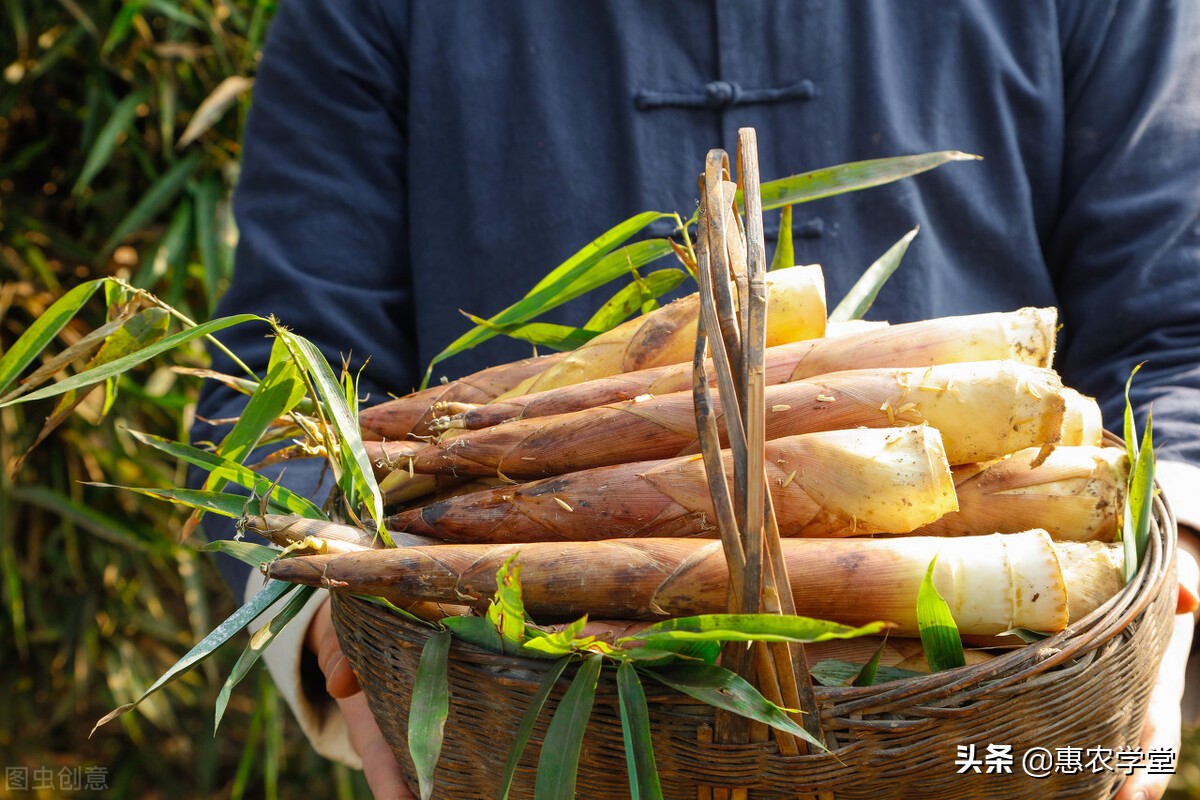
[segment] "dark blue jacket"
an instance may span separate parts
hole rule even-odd
[[[608,227],[645,209],[691,213],[706,150],[735,147],[737,128],[757,128],[763,180],[848,161],[948,149],[977,153],[984,161],[952,164],[897,184],[796,207],[796,260],[824,265],[830,299],[835,303],[869,263],[916,224],[922,231],[869,316],[894,321],[1026,306],[1058,306],[1063,327],[1057,366],[1069,384],[1101,399],[1110,427],[1118,431],[1123,386],[1134,364],[1147,361],[1133,388],[1142,410],[1153,400],[1160,456],[1200,464],[1200,4],[1191,0],[916,0],[668,2],[401,2],[397,0],[286,0],[272,24],[256,85],[235,209],[241,236],[234,280],[218,311],[272,313],[323,347],[336,365],[340,352],[370,359],[364,378],[374,400],[413,388],[431,357],[469,326],[458,310],[487,316],[513,302],[543,274]],[[441,365],[436,374],[454,376],[529,353],[528,345],[499,339]],[[253,366],[265,365],[271,342],[248,326],[223,336]],[[560,310],[558,321],[583,322],[602,299],[593,297]],[[221,416],[231,397],[209,390],[201,402],[201,416]],[[769,240],[778,232],[778,211],[765,217]],[[669,235],[669,224],[646,235]]]

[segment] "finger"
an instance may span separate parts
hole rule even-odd
[[[348,697],[360,691],[360,685],[341,649],[332,621],[329,602],[325,601],[317,612],[310,624],[306,637],[308,646],[316,653],[318,665],[326,680],[326,689],[333,698],[343,698]]]
[[[408,790],[393,752],[383,736],[363,694],[359,693],[336,701],[345,718],[352,746],[362,759],[364,774],[375,800],[415,800],[414,795]]]
[[[1179,590],[1179,596],[1177,604],[1177,614],[1194,614],[1200,607],[1200,568],[1194,555],[1188,547],[1182,545],[1185,540],[1181,539],[1181,547],[1177,551],[1177,571]]]

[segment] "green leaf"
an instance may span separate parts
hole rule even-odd
[[[863,673],[865,665],[834,659],[827,659],[814,664],[810,669],[813,679],[824,686],[845,686],[853,684]],[[920,677],[925,673],[892,667],[880,666],[876,669],[873,685],[914,677]]]
[[[619,665],[617,672],[617,681],[621,721],[632,800],[660,800],[663,796],[654,756],[647,702],[641,683],[632,664],[625,662]]]
[[[300,365],[312,380],[340,443],[338,454],[343,473],[338,480],[348,497],[360,497],[366,505],[368,512],[382,534],[383,503],[370,460],[363,445],[357,418],[347,405],[341,385],[328,362],[316,346],[308,340],[276,325],[277,335],[283,338],[289,349],[299,360]]]
[[[905,235],[868,268],[839,304],[829,315],[829,321],[838,322],[862,319],[875,300],[879,291],[898,267],[910,244],[919,231],[919,226]]]
[[[965,665],[965,657],[958,629],[949,607],[934,585],[933,575],[937,560],[937,555],[930,562],[919,590],[917,608],[918,628],[926,659],[932,672],[937,672]]]
[[[568,656],[559,659],[550,667],[539,686],[517,729],[514,741],[509,751],[497,796],[501,800],[507,800],[516,768],[531,736],[538,717],[556,683],[571,660]]]
[[[480,328],[533,344],[539,347],[544,347],[559,351],[563,351],[576,349],[597,336],[601,331],[549,323],[513,323],[506,325],[497,325],[483,318],[464,312],[465,316]]]
[[[137,706],[160,688],[191,669],[214,652],[227,641],[242,630],[274,602],[296,588],[294,584],[277,581],[269,581],[265,588],[236,611],[178,661],[135,701],[122,705],[99,720],[92,729],[92,734],[101,726]]]
[[[218,255],[219,245],[217,240],[216,225],[217,207],[222,189],[219,180],[214,176],[209,176],[195,184],[192,190],[195,219],[195,236],[196,246],[204,272],[204,288],[209,310],[214,308],[220,292],[221,269]]]
[[[771,271],[795,266],[796,260],[794,250],[794,246],[792,226],[793,211],[791,205],[784,205],[781,209],[781,215],[778,239],[770,267]]]
[[[150,256],[144,261],[132,281],[133,285],[142,288],[150,288],[163,276],[170,273],[177,275],[186,275],[186,261],[189,251],[190,234],[192,229],[192,203],[187,199],[183,199],[177,206],[168,227]]]
[[[643,668],[643,672],[666,685],[705,703],[743,716],[797,736],[823,751],[828,750],[787,715],[783,709],[767,700],[750,684],[735,673],[721,667],[696,662],[684,661],[659,669]]]
[[[618,641],[618,645],[632,641],[641,641],[653,646],[672,640],[737,641],[777,641],[811,643],[833,639],[845,639],[878,633],[886,627],[884,623],[876,622],[856,628],[832,622],[804,617],[773,614],[710,614],[705,615],[664,620]]]
[[[595,313],[582,328],[588,331],[602,332],[614,328],[638,310],[646,311],[645,305],[649,299],[660,297],[676,288],[688,277],[686,272],[675,267],[651,272],[643,278],[634,273],[634,280],[616,293]]]
[[[574,800],[579,757],[586,726],[591,713],[597,684],[602,664],[602,656],[594,655],[582,662],[574,679],[558,705],[548,727],[539,758],[534,794],[535,800]]]
[[[220,552],[234,557],[251,566],[256,568],[264,563],[268,563],[279,557],[280,550],[265,546],[243,541],[224,539],[212,540],[198,549],[208,552]]]
[[[424,646],[413,685],[408,724],[409,751],[417,774],[421,800],[429,800],[434,790],[434,775],[442,748],[444,729],[449,710],[449,691],[447,669],[447,661],[451,635],[449,631],[441,631],[430,638]]]
[[[69,520],[102,540],[137,551],[167,554],[177,549],[174,543],[155,532],[142,533],[130,526],[130,521],[116,519],[88,504],[74,499],[66,494],[48,487],[47,486],[13,486],[5,487],[11,498],[21,503],[37,506],[61,518]]]
[[[263,433],[279,419],[294,409],[305,398],[307,389],[297,365],[291,360],[285,347],[277,342],[277,346],[273,346],[266,378],[258,384],[231,431],[222,441],[217,450],[220,455],[230,460],[242,463],[258,443]]]
[[[487,618],[498,630],[505,653],[515,653],[519,651],[521,643],[525,641],[525,615],[520,580],[521,566],[515,561],[519,554],[515,553],[505,560],[496,573],[497,590],[487,610]]]
[[[579,636],[587,622],[587,616],[578,619],[557,631],[551,632],[544,632],[533,628],[527,629],[528,638],[524,643],[525,648],[549,655],[556,656],[568,655],[578,651],[595,640],[594,636],[583,637]]]
[[[72,190],[73,196],[79,196],[101,170],[107,165],[117,148],[123,134],[127,133],[136,117],[138,107],[148,99],[149,91],[144,89],[125,96],[116,106],[99,132],[89,152],[79,176]]]
[[[259,659],[267,646],[272,642],[288,623],[300,613],[316,591],[316,587],[308,586],[298,586],[285,605],[272,619],[268,624],[251,636],[249,643],[233,667],[229,676],[222,687],[215,702],[214,725],[213,731],[215,736],[226,709],[233,690]]]
[[[1123,539],[1125,558],[1125,578],[1127,583],[1132,580],[1144,558],[1148,546],[1153,503],[1156,462],[1153,443],[1152,413],[1148,413],[1144,432],[1136,460],[1130,474],[1126,505],[1126,533]]]
[[[98,367],[148,346],[166,335],[170,324],[169,314],[163,309],[150,307],[124,320],[106,339],[86,368]],[[48,416],[30,450],[35,447],[72,414],[77,407],[86,399],[95,386],[82,391],[72,390],[62,395],[52,413]],[[106,414],[112,404],[110,399],[101,413]],[[108,391],[110,398],[115,394],[115,387]]]
[[[923,154],[858,161],[816,170],[762,183],[760,189],[764,211],[882,185],[916,175],[950,162],[981,159],[981,157],[956,151],[940,151]],[[688,222],[689,226],[697,220],[694,213]],[[741,206],[740,190],[736,198]]]
[[[56,396],[68,391],[97,383],[122,373],[180,345],[236,324],[263,319],[251,313],[216,319],[180,332],[129,355],[117,359],[102,366],[84,371],[52,385],[26,395],[0,403],[0,407]]]
[[[58,334],[88,301],[98,288],[110,279],[102,278],[83,283],[67,292],[39,316],[0,359],[0,395],[6,394],[9,386]]]
[[[615,278],[672,252],[668,239],[653,239],[635,243],[615,252],[609,252],[656,220],[676,216],[660,212],[644,212],[613,227],[553,270],[520,300],[487,320],[494,326],[525,322]],[[427,370],[424,386],[437,363],[475,346],[497,335],[494,329],[477,326],[453,342],[434,357]]]
[[[865,687],[873,685],[877,678],[881,659],[887,642],[885,636],[869,661],[864,665],[862,669],[854,679],[852,685],[858,687]]]
[[[295,493],[246,467],[236,462],[191,446],[153,435],[135,431],[128,431],[136,440],[186,462],[207,470],[210,477],[215,476],[223,480],[227,480],[264,496],[273,485],[267,505],[277,513],[292,513],[312,519],[327,519],[320,509],[305,497]],[[203,489],[202,494],[222,495],[218,489]],[[247,502],[247,498],[236,495],[226,495],[230,497],[240,497],[243,508]]]
[[[1026,644],[1032,644],[1043,640],[1053,635],[1052,633],[1032,630],[1027,628],[1019,627],[1009,629],[996,635],[999,637],[1008,636],[1014,636],[1018,638]]]
[[[453,632],[456,636],[473,645],[497,653],[504,652],[501,638],[494,624],[488,618],[473,616],[450,616],[441,621],[442,625]]]
[[[1135,419],[1130,396],[1131,387],[1133,379],[1143,364],[1138,364],[1132,370],[1125,386],[1125,405],[1123,421],[1123,435],[1126,445],[1131,471],[1136,463],[1138,455],[1138,445]]]
[[[157,180],[138,202],[118,224],[100,250],[101,257],[108,256],[127,235],[143,228],[176,198],[203,160],[204,154],[198,151],[190,154],[173,166]]]
[[[244,496],[225,493],[185,489],[164,489],[122,486],[98,482],[85,482],[86,485],[130,491],[190,508],[211,512],[236,519],[242,517],[246,509],[248,498]]]

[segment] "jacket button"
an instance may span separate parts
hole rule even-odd
[[[726,108],[735,104],[740,94],[740,87],[734,83],[723,81],[712,81],[705,86],[705,94],[709,106],[713,108]]]

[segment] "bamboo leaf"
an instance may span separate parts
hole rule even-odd
[[[257,385],[234,426],[217,448],[217,453],[227,459],[240,463],[244,462],[266,431],[279,419],[294,409],[306,395],[307,388],[303,380],[298,367],[289,357],[286,347],[279,342],[272,347],[267,377]]]
[[[487,619],[497,628],[505,653],[514,653],[520,651],[520,646],[525,640],[525,616],[520,579],[521,567],[515,560],[519,554],[515,553],[501,565],[496,574],[497,590],[487,610]]]
[[[981,160],[981,157],[956,151],[940,151],[923,154],[858,161],[816,170],[762,183],[760,191],[764,211],[882,185],[910,177],[954,161]],[[698,214],[693,214],[687,225],[695,223]],[[742,206],[742,196],[739,190],[736,201]]]
[[[192,175],[201,164],[204,156],[203,152],[193,152],[177,163],[159,178],[120,222],[100,250],[101,256],[107,256],[129,234],[142,228],[153,219],[176,198]]]
[[[0,398],[0,404],[6,403],[31,391],[42,384],[77,360],[88,357],[101,347],[106,339],[123,324],[126,318],[119,318],[107,322],[82,337],[54,356],[45,360],[32,372],[20,381],[20,385]]]
[[[285,340],[290,351],[300,358],[300,365],[311,378],[327,412],[340,444],[339,456],[344,479],[347,475],[351,485],[347,496],[361,496],[377,528],[383,533],[383,508],[382,497],[375,479],[371,463],[363,445],[357,418],[348,407],[341,386],[328,362],[312,342],[277,326],[277,334]]]
[[[1130,474],[1126,505],[1127,528],[1124,538],[1125,566],[1126,583],[1132,580],[1144,558],[1149,540],[1156,461],[1153,445],[1152,413],[1148,413],[1145,428],[1136,461]]]
[[[88,386],[124,372],[178,346],[236,324],[263,319],[251,313],[217,319],[180,332],[129,355],[122,357],[102,366],[79,373],[50,386],[15,399],[0,402],[0,408],[17,403],[22,403],[58,395],[70,390]]]
[[[829,315],[829,321],[838,322],[862,319],[875,300],[879,291],[898,267],[909,246],[919,231],[919,226],[910,231],[891,247],[867,269],[838,305]]]
[[[239,98],[253,86],[253,80],[239,75],[231,75],[223,80],[201,103],[196,110],[176,145],[176,149],[182,149],[211,128]]]
[[[142,265],[132,281],[133,285],[142,288],[149,288],[161,277],[171,272],[177,275],[185,275],[193,214],[191,201],[185,198],[178,205],[166,230],[152,254]]]
[[[122,135],[127,133],[136,117],[138,107],[148,99],[148,90],[142,90],[127,95],[118,103],[97,135],[78,178],[72,190],[73,196],[79,196],[82,192],[108,163],[116,150]]]
[[[715,707],[729,711],[800,737],[813,746],[824,751],[828,750],[787,715],[783,709],[767,700],[750,684],[735,673],[721,667],[686,660],[660,669],[643,669],[642,671],[665,685]]]
[[[171,681],[190,670],[214,652],[227,641],[242,630],[274,602],[296,588],[295,585],[277,581],[269,581],[262,591],[236,611],[178,661],[135,701],[122,705],[100,719],[92,729],[92,734],[101,726],[139,705],[143,701]]]
[[[166,335],[170,324],[169,314],[163,309],[150,307],[123,321],[106,339],[87,367],[98,367],[148,346]],[[93,386],[81,391],[72,390],[62,395],[52,413],[48,416],[30,449],[36,448],[47,436],[71,415],[95,387]],[[111,404],[110,399],[102,413],[107,413]],[[115,394],[115,385],[109,392],[109,399]]]
[[[526,322],[625,273],[631,268],[635,269],[672,252],[669,240],[653,239],[635,243],[615,252],[609,252],[656,220],[675,216],[660,212],[644,212],[613,227],[553,270],[520,300],[487,320],[493,325]],[[474,347],[496,335],[496,330],[476,326],[453,342],[434,357],[428,368],[423,386],[427,383],[434,365],[458,353]]]
[[[635,272],[635,279],[612,296],[583,326],[583,330],[600,332],[610,330],[640,309],[646,312],[644,307],[647,297],[658,298],[679,286],[687,277],[687,273],[677,267],[653,271],[641,279]]]
[[[794,266],[796,262],[792,226],[793,211],[791,205],[784,205],[781,209],[781,215],[779,231],[776,247],[770,267],[771,271]]]
[[[214,308],[220,292],[219,284],[221,271],[218,255],[219,245],[217,241],[215,223],[221,187],[219,182],[215,176],[210,176],[197,182],[192,190],[193,206],[195,217],[195,242],[204,270],[204,289],[209,311]]]
[[[447,671],[447,661],[451,635],[449,631],[441,631],[430,638],[424,646],[413,685],[408,724],[409,751],[417,774],[421,800],[429,800],[434,790],[434,775],[442,747],[444,728],[449,709],[449,691]]]
[[[1139,447],[1137,437],[1135,419],[1130,394],[1133,379],[1143,365],[1139,363],[1132,370],[1125,386],[1125,406],[1123,418],[1123,435],[1126,445],[1131,471],[1137,461]]]
[[[116,519],[86,503],[78,501],[64,493],[45,486],[11,486],[5,488],[12,498],[20,503],[37,506],[74,523],[102,540],[137,551],[166,554],[174,551],[175,545],[161,536],[142,533],[131,527],[127,521]]]
[[[582,662],[575,677],[557,707],[548,727],[539,758],[534,794],[535,800],[574,800],[579,757],[586,726],[591,713],[603,656],[594,655]]]
[[[85,482],[86,485],[130,491],[150,497],[174,503],[186,507],[215,513],[236,519],[242,517],[245,512],[248,499],[244,496],[225,493],[185,489],[164,489],[122,486],[98,482]]]
[[[267,478],[236,462],[191,446],[146,433],[130,431],[130,435],[138,441],[193,465],[208,470],[210,477],[215,476],[222,480],[227,480],[263,496],[271,489],[267,504],[278,513],[292,513],[311,519],[326,519],[325,515],[312,502],[280,485],[274,484]],[[223,494],[218,490],[210,487],[200,491],[202,496]],[[227,495],[231,497],[240,497],[243,508],[247,502],[247,498],[236,495]]]
[[[513,323],[506,325],[497,325],[488,320],[469,313],[463,312],[476,326],[516,339],[528,342],[536,346],[549,348],[558,351],[563,351],[576,349],[603,332],[550,323]]]
[[[885,623],[874,622],[859,628],[805,617],[774,614],[710,614],[683,618],[668,619],[645,628],[629,637],[618,640],[617,645],[638,640],[654,647],[671,640],[699,641],[777,641],[810,643],[836,639],[845,639],[878,633],[885,628]]]
[[[498,800],[507,800],[516,768],[531,736],[536,722],[552,690],[571,659],[563,656],[551,666],[542,680],[519,725],[507,759],[497,794]]]
[[[274,616],[270,622],[252,636],[249,643],[237,660],[215,701],[214,726],[213,731],[215,736],[228,704],[232,691],[260,658],[266,647],[272,642],[288,623],[300,613],[316,591],[316,587],[308,586],[298,586],[282,609]]]
[[[450,630],[457,636],[468,643],[496,653],[503,653],[502,639],[494,624],[489,620],[483,617],[471,616],[450,616],[441,621],[442,625]]]
[[[833,659],[827,659],[813,665],[810,670],[813,679],[825,686],[844,686],[851,685],[862,673],[865,667],[855,663]],[[892,667],[880,666],[876,669],[873,685],[924,675],[920,672]]]
[[[959,631],[948,606],[933,583],[933,575],[937,560],[936,555],[931,561],[919,589],[917,608],[918,628],[926,659],[932,672],[938,672],[966,665]]]
[[[232,556],[249,565],[256,568],[279,557],[281,552],[274,548],[243,541],[224,539],[212,540],[198,549],[209,552],[220,552]]]
[[[73,288],[55,302],[39,316],[0,359],[0,394],[6,393],[10,385],[58,334],[88,301],[98,288],[109,279],[103,278],[83,283]]]
[[[862,669],[853,679],[852,686],[865,687],[873,685],[877,679],[880,662],[886,646],[886,635],[869,661],[864,665]]]
[[[632,800],[660,800],[663,796],[654,756],[647,702],[641,683],[632,664],[625,662],[619,665],[617,672],[617,681],[621,721]]]

